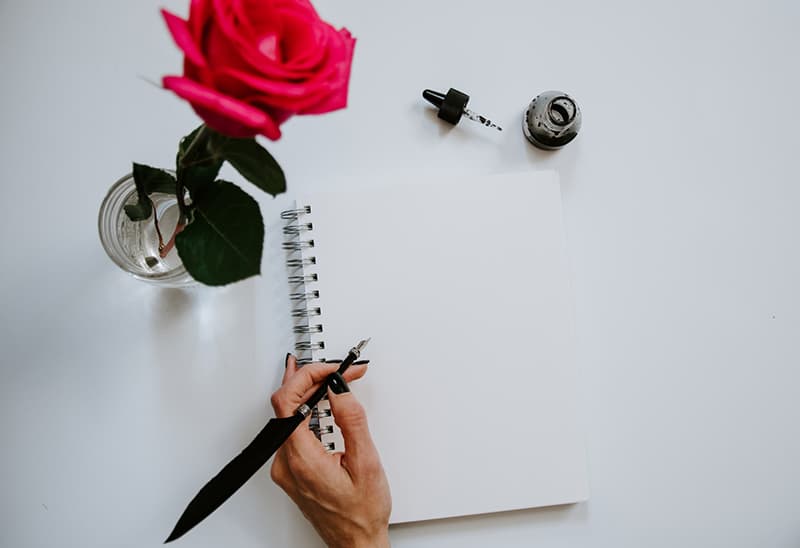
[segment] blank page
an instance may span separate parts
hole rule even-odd
[[[316,256],[317,264],[305,271],[318,273],[320,319],[325,349],[314,357],[342,358],[360,338],[373,337],[364,355],[372,361],[366,377],[351,388],[367,409],[370,426],[392,488],[394,523],[576,502],[587,499],[585,451],[576,415],[572,307],[562,229],[560,191],[555,172],[540,172],[497,176],[427,177],[410,184],[387,185],[354,192],[320,192],[303,197],[297,205],[310,205],[313,211],[303,220],[313,223],[314,248],[306,254]]]

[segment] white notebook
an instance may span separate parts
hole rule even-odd
[[[284,213],[290,282],[294,298],[298,355],[307,360],[341,359],[360,338],[373,337],[363,356],[372,360],[366,377],[350,387],[367,409],[370,426],[390,483],[393,500],[392,523],[405,522],[578,502],[587,499],[586,456],[576,408],[572,301],[565,251],[558,180],[554,171],[495,176],[425,177],[410,184],[386,185],[349,192],[325,191],[299,198],[295,210]],[[342,441],[324,401],[318,411],[320,437],[330,451],[342,449]]]

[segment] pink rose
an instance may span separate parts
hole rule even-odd
[[[163,86],[190,102],[195,111],[212,128],[230,137],[250,137],[261,134],[275,141],[281,136],[279,126],[294,114],[319,114],[343,108],[347,105],[348,84],[355,40],[346,29],[337,30],[320,18],[308,0],[192,0],[188,22],[162,9],[167,25],[175,41],[185,55],[183,76],[165,76]]]

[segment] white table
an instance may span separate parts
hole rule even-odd
[[[406,525],[391,529],[394,546],[791,547],[799,546],[800,445],[800,250],[799,109],[800,4],[774,1],[729,5],[712,2],[458,2],[319,0],[323,16],[352,30],[358,40],[349,109],[328,116],[290,120],[280,142],[268,145],[289,175],[290,192],[324,185],[333,176],[386,173],[436,169],[492,172],[557,168],[561,178],[577,311],[582,405],[591,478],[591,501],[581,505]],[[10,0],[0,3],[0,186],[2,190],[0,428],[0,547],[156,547],[166,536],[190,494],[255,433],[270,413],[267,404],[291,341],[276,216],[288,198],[260,197],[269,232],[263,276],[222,290],[165,291],[128,278],[106,258],[96,235],[96,212],[106,189],[134,160],[169,167],[178,138],[197,123],[188,105],[140,80],[178,71],[181,61],[157,13],[159,2]],[[271,482],[265,469],[210,519],[180,542],[185,547],[318,546],[319,541],[299,513]],[[519,126],[522,109],[534,95],[552,87],[573,93],[584,111],[584,128],[575,142],[556,154],[537,151],[523,139]],[[472,94],[471,106],[508,126],[502,134],[465,121],[451,130],[438,123],[419,91],[453,86]],[[169,0],[166,7],[185,13],[187,0]]]

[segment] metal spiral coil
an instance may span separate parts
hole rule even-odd
[[[288,225],[283,227],[283,231],[284,235],[296,235],[313,230],[313,223],[305,223],[303,224]]]
[[[318,299],[320,294],[318,290],[312,290],[314,291],[291,293],[289,296],[290,300],[295,301],[306,301],[314,299]]]
[[[311,308],[295,309],[291,311],[291,316],[294,318],[304,318],[316,316],[321,316],[321,308],[317,307]]]
[[[300,341],[295,344],[295,348],[299,351],[324,350],[325,346],[323,341],[316,342]]]
[[[311,213],[311,206],[305,206],[298,209],[286,210],[281,213],[281,219],[286,220],[296,220],[299,216],[303,214],[307,214]]]
[[[302,258],[298,259],[294,258],[286,260],[286,266],[290,268],[299,268],[305,266],[310,266],[316,264],[316,256]]]
[[[322,418],[331,417],[332,413],[330,409],[322,409],[314,408],[312,411],[311,416],[314,418]]]
[[[291,241],[283,242],[282,245],[283,249],[287,251],[299,251],[303,249],[314,248],[314,240],[305,240],[303,241]]]
[[[320,324],[316,324],[314,325],[304,325],[294,326],[293,331],[294,333],[298,334],[323,333],[323,326]]]
[[[318,277],[316,273],[306,275],[300,275],[288,276],[288,281],[293,284],[303,284],[311,282],[315,282],[318,281]]]

